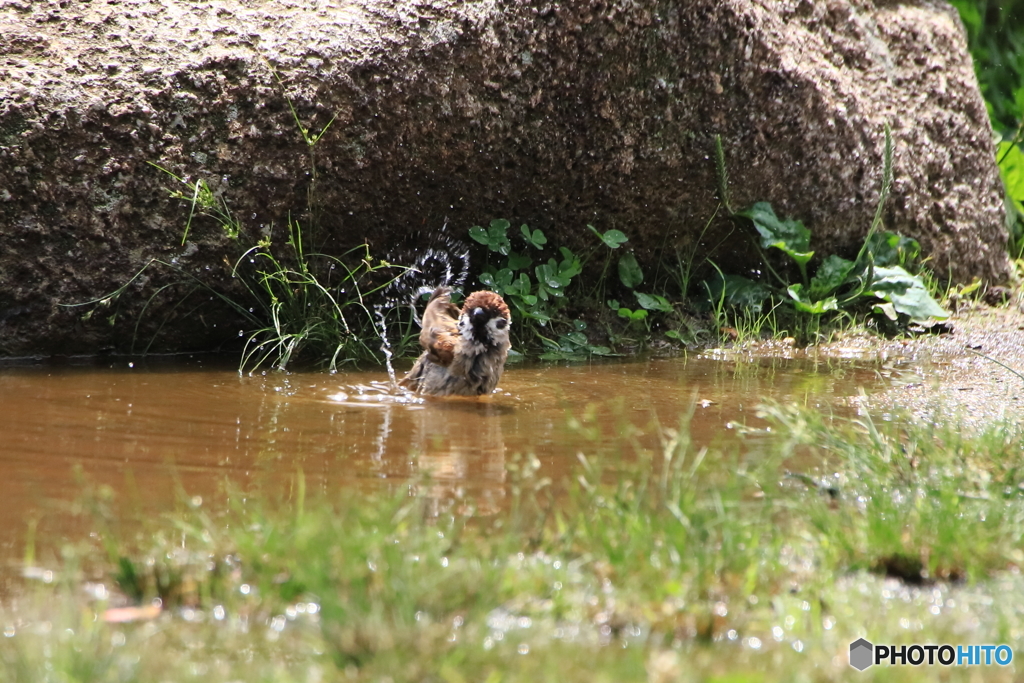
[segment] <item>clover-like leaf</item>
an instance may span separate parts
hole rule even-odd
[[[541,249],[548,242],[543,232],[539,229],[531,231],[527,224],[523,224],[521,227],[521,232],[523,235],[526,242],[537,249]]]
[[[648,311],[641,309],[635,310],[635,311],[625,307],[621,307],[618,311],[619,316],[631,321],[637,321],[645,319],[648,315]]]
[[[560,252],[563,258],[558,267],[559,274],[563,277],[570,278],[574,277],[582,272],[582,265],[580,259],[570,250],[564,247],[560,247]]]
[[[515,271],[518,270],[522,270],[528,268],[532,265],[533,261],[531,257],[510,251],[508,255],[508,268]]]
[[[625,234],[618,230],[612,229],[602,233],[591,225],[587,225],[588,229],[598,236],[605,245],[612,249],[617,249],[624,243],[629,241]]]
[[[630,289],[634,288],[643,282],[643,273],[635,257],[632,253],[626,253],[618,260],[618,272],[621,283]]]

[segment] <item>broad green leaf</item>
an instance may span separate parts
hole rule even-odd
[[[669,313],[673,311],[673,307],[665,297],[656,294],[650,295],[639,292],[635,292],[638,302],[643,309],[652,310]]]
[[[1007,195],[1020,213],[1024,214],[1024,153],[1019,146],[1012,145],[1008,142],[1003,142],[998,146],[997,159],[1001,159],[999,166],[1001,175],[1006,189]]]
[[[835,255],[830,255],[819,267],[810,281],[808,296],[812,301],[825,297],[834,293],[846,283],[855,266],[853,262]]]
[[[795,284],[788,287],[787,292],[792,300],[792,304],[796,310],[813,315],[821,315],[829,311],[838,310],[838,302],[834,296],[827,297],[822,299],[814,300],[808,298],[803,290],[803,285],[799,284]]]
[[[879,231],[869,238],[867,248],[867,252],[871,254],[875,266],[890,266],[905,265],[915,261],[920,254],[920,245],[916,240],[904,237],[895,233],[886,231]]]
[[[912,321],[922,323],[932,319],[943,320],[949,317],[949,313],[941,308],[928,292],[920,278],[910,274],[901,267],[878,267],[874,269],[874,278],[868,287],[877,297],[891,303],[897,312],[909,316]]]
[[[769,203],[765,202],[755,203],[750,209],[737,213],[750,219],[761,237],[761,247],[766,248],[777,248],[787,254],[802,267],[812,258],[814,252],[809,250],[810,232],[801,222],[789,219],[782,220],[777,217]]]
[[[635,257],[632,253],[626,253],[619,259],[618,266],[618,271],[621,282],[628,288],[634,288],[643,282],[643,274]]]
[[[586,226],[603,241],[602,242],[611,249],[616,249],[628,240],[624,233],[618,230],[612,229],[604,233],[599,232],[598,230],[591,225]]]
[[[873,306],[872,311],[879,314],[885,315],[889,320],[894,321],[898,320],[898,315],[893,304],[890,302],[886,302]]]
[[[765,300],[771,296],[771,290],[767,287],[742,276],[729,274],[722,277],[716,276],[705,284],[714,305],[724,296],[725,303],[731,306],[743,308],[760,308]]]

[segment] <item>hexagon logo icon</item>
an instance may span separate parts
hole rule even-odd
[[[863,637],[850,644],[849,661],[850,665],[860,671],[863,671],[872,665],[873,661],[873,645]]]

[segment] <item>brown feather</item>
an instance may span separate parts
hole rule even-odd
[[[438,287],[432,295],[423,314],[420,341],[424,351],[400,384],[422,394],[440,396],[457,395],[472,396],[492,393],[502,374],[509,349],[508,328],[511,318],[508,307],[498,294],[488,291],[474,292],[467,297],[461,312],[450,301],[450,288]],[[499,327],[491,325],[491,321],[500,318],[506,321]],[[479,308],[483,313],[474,314]]]
[[[421,346],[427,353],[428,357],[432,362],[446,366],[452,362],[456,340],[459,334],[458,327],[459,309],[450,302],[450,289],[446,287],[438,287],[432,295],[423,314],[422,323],[422,329],[419,337]]]
[[[466,298],[462,311],[467,313],[478,307],[482,308],[490,313],[492,317],[499,316],[510,320],[510,312],[508,307],[501,296],[491,291],[478,291],[471,294]]]

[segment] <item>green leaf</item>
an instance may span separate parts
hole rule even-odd
[[[817,300],[812,300],[806,297],[803,290],[803,285],[799,284],[795,284],[788,287],[787,291],[792,301],[794,308],[798,311],[813,315],[823,315],[825,312],[838,310],[838,304],[837,299],[833,296]]]
[[[999,166],[1001,176],[1003,180],[1007,195],[1019,213],[1024,214],[1024,153],[1019,146],[1013,145],[1009,142],[1000,142],[996,158],[1000,160]]]
[[[717,276],[705,283],[709,293],[712,303],[717,303],[723,296],[723,289],[725,303],[731,306],[743,308],[752,308],[759,309],[765,300],[771,296],[772,292],[768,287],[742,276],[729,274],[723,277]]]
[[[621,282],[627,287],[632,289],[643,282],[643,274],[635,257],[632,253],[626,253],[619,259],[618,266],[618,271]]]
[[[526,273],[520,273],[518,278],[517,278],[504,288],[504,294],[523,297],[530,294],[531,284],[529,277]]]
[[[469,230],[469,236],[476,241],[487,246],[488,242],[488,233],[482,226],[472,226]]]
[[[670,313],[674,310],[672,306],[665,297],[655,294],[650,295],[639,292],[635,292],[638,302],[643,309],[656,311]]]
[[[898,315],[893,304],[889,302],[884,303],[873,306],[872,311],[877,314],[881,314],[888,318],[891,321],[898,321]]]
[[[877,297],[891,303],[896,312],[908,315],[913,322],[924,323],[930,319],[943,320],[949,317],[949,313],[941,308],[928,292],[920,278],[910,274],[900,266],[893,267],[879,267],[874,269],[874,278],[868,288]]]
[[[817,300],[834,293],[848,281],[855,266],[853,262],[835,255],[830,255],[818,268],[810,282],[808,297],[812,300]]]
[[[521,270],[530,267],[533,262],[532,258],[526,255],[521,255],[514,252],[510,251],[508,255],[508,267],[512,270]]]
[[[578,346],[588,346],[589,341],[585,335],[581,332],[570,332],[563,336],[563,338]]]
[[[563,256],[563,260],[559,265],[559,272],[560,276],[570,279],[582,272],[582,265],[580,259],[570,250],[564,247],[560,247],[560,252]]]
[[[560,297],[564,296],[563,289],[568,284],[567,280],[560,278],[557,270],[558,266],[554,259],[550,259],[548,263],[539,265],[535,268],[535,272],[538,282],[538,295],[543,300],[547,300],[549,296]]]
[[[634,311],[625,307],[621,307],[618,311],[619,316],[631,321],[637,321],[645,319],[649,315],[647,311],[642,309]]]
[[[599,232],[598,230],[591,225],[586,226],[603,241],[602,242],[611,249],[616,249],[629,240],[624,233],[616,229],[612,229],[604,233]]]
[[[769,202],[758,202],[750,208],[737,214],[750,219],[761,237],[761,247],[766,248],[775,248],[779,249],[788,255],[802,267],[812,258],[814,252],[809,250],[810,232],[801,222],[789,219],[782,220],[777,217]]]
[[[871,255],[875,266],[885,266],[906,265],[916,260],[920,253],[920,245],[916,240],[904,237],[896,233],[885,231],[879,231],[870,236],[867,243],[867,250]]]
[[[490,251],[501,253],[503,255],[508,255],[511,246],[507,236],[507,231],[509,224],[507,220],[501,219],[491,220],[490,225],[486,230],[480,226],[474,226],[470,228],[469,233],[470,237],[479,243],[487,245]]]
[[[523,224],[521,227],[521,231],[527,243],[540,250],[547,242],[547,240],[543,232],[539,229],[531,231],[527,225]]]

